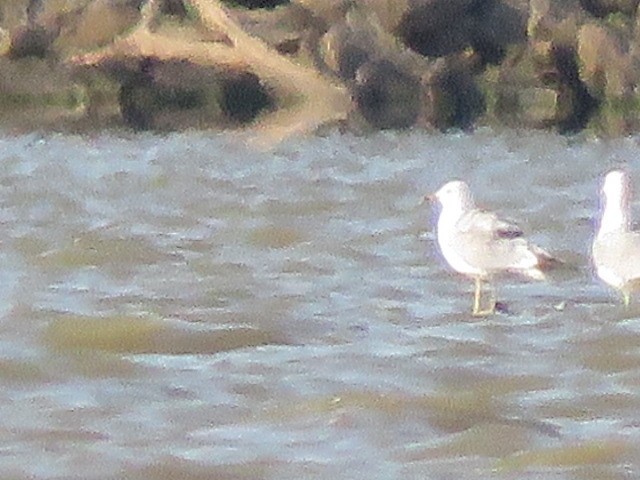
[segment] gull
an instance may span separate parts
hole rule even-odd
[[[515,224],[502,220],[494,213],[477,209],[468,185],[462,181],[455,180],[445,184],[435,193],[426,198],[438,200],[442,207],[437,224],[437,239],[442,254],[449,265],[456,271],[474,279],[475,283],[474,300],[472,314],[476,316],[486,316],[495,312],[496,302],[494,292],[491,288],[491,300],[488,308],[481,309],[482,283],[486,282],[490,285],[490,281],[494,275],[504,272],[515,272],[535,280],[543,280],[545,276],[541,269],[556,261],[553,257],[541,248],[528,242],[524,237],[521,229]]]
[[[627,176],[622,170],[612,170],[605,175],[601,192],[602,199],[604,206],[599,229],[594,240],[592,248],[592,258],[597,274],[604,282],[618,290],[622,293],[625,307],[629,307],[631,292],[640,285],[640,233],[632,231],[630,227],[630,189]]]

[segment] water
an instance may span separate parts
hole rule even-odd
[[[542,133],[480,131],[472,135],[382,134],[364,138],[338,135],[290,142],[269,153],[250,150],[237,138],[194,132],[164,136],[107,134],[90,137],[37,134],[0,137],[0,383],[0,476],[4,478],[89,479],[316,478],[425,479],[636,479],[640,468],[640,307],[624,312],[616,295],[594,278],[587,258],[598,208],[597,191],[602,171],[625,163],[636,183],[640,181],[638,138],[613,141],[574,140]],[[472,282],[451,272],[438,255],[433,228],[436,214],[420,199],[454,176],[468,181],[479,203],[517,221],[535,242],[565,259],[569,265],[546,284],[501,279],[497,289],[509,312],[486,319],[471,318]]]

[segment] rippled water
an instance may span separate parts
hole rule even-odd
[[[389,479],[632,479],[640,476],[640,306],[624,312],[616,295],[594,279],[588,261],[601,172],[624,162],[640,184],[639,140],[577,141],[542,133],[480,132],[471,135],[383,134],[361,138],[337,135],[291,142],[270,153],[255,152],[233,137],[192,133],[164,136],[101,135],[93,137],[44,135],[0,136],[0,314],[0,474],[1,478],[254,479],[346,478]],[[420,198],[454,176],[468,180],[480,204],[518,221],[533,239],[568,262],[548,283],[500,280],[497,290],[508,311],[485,320],[471,317],[472,282],[449,271],[433,243],[435,214]]]

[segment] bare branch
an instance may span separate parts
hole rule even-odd
[[[351,107],[350,98],[344,86],[335,84],[311,68],[297,64],[275,51],[259,39],[249,35],[235,22],[231,19],[218,0],[187,0],[197,11],[204,26],[210,30],[224,34],[232,45],[216,42],[185,40],[151,31],[149,27],[155,14],[155,0],[150,0],[143,8],[143,16],[139,25],[128,36],[118,39],[110,45],[98,51],[74,57],[69,60],[74,65],[95,65],[112,58],[141,57],[153,57],[163,61],[181,59],[201,65],[250,71],[257,75],[281,100],[278,111],[262,118],[253,131],[259,136],[258,143],[263,146],[277,142],[296,133],[307,133],[326,123],[345,119]]]

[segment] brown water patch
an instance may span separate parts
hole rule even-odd
[[[95,350],[122,353],[136,353],[152,351],[153,343],[153,335],[159,333],[164,327],[160,319],[149,316],[130,316],[94,317],[68,315],[54,319],[50,324],[46,333],[46,340],[50,346],[57,350],[72,352],[86,350]]]
[[[479,423],[490,422],[500,418],[503,409],[493,395],[485,391],[480,390],[470,391],[454,392],[424,397],[416,403],[415,407],[419,409],[425,409],[429,416],[430,423],[435,427],[448,432],[454,432],[467,429]]]
[[[183,354],[213,354],[226,351],[269,345],[286,345],[291,343],[285,334],[277,331],[269,331],[248,326],[244,327],[229,326],[207,330],[180,330],[176,329],[162,332],[157,336],[153,352],[178,355]]]
[[[206,210],[206,214],[225,219],[226,222],[232,222],[239,219],[245,220],[250,213],[247,206],[243,203],[237,200],[228,201],[221,199],[214,205],[209,205]]]
[[[482,318],[476,317],[471,314],[472,309],[473,295],[467,292],[468,289],[466,283],[460,286],[459,290],[453,292],[447,288],[441,290],[437,287],[430,290],[426,290],[424,293],[430,297],[434,297],[433,303],[440,304],[440,300],[435,300],[435,297],[441,297],[446,298],[452,312],[448,312],[441,314],[435,314],[430,319],[431,324],[440,326],[444,325],[462,323],[462,324],[471,323],[476,323],[487,322]]]
[[[555,419],[566,418],[576,420],[586,420],[594,418],[594,412],[589,408],[576,401],[576,399],[571,399],[567,400],[556,400],[540,406],[535,409],[541,417],[546,418],[557,418]]]
[[[576,467],[571,470],[571,478],[575,480],[629,480],[631,477],[632,470],[629,466],[609,465],[588,465],[584,466]]]
[[[629,393],[607,393],[603,394],[597,394],[589,396],[580,400],[581,405],[593,412],[597,412],[598,417],[619,416],[622,412],[626,410],[634,413],[640,411],[640,399],[637,395]]]
[[[85,266],[111,266],[128,267],[143,264],[153,264],[171,258],[152,246],[148,240],[141,238],[113,238],[101,236],[95,233],[87,233],[75,237],[71,243],[60,249],[44,252],[38,257],[39,263],[45,266],[55,267],[74,268]]]
[[[372,410],[389,416],[393,418],[423,417],[433,426],[444,431],[457,432],[465,430],[477,424],[500,420],[500,408],[492,397],[481,392],[455,392],[419,397],[390,394],[383,394],[366,392],[345,392],[339,395],[297,401],[293,404],[283,405],[265,413],[270,420],[286,421],[302,416],[325,414],[342,410],[359,409]]]
[[[302,217],[316,215],[337,210],[341,205],[337,202],[316,197],[312,200],[301,200],[296,202],[284,201],[269,199],[257,209],[261,216],[279,216]]]
[[[408,461],[419,461],[437,458],[479,456],[499,458],[524,450],[530,447],[532,435],[530,429],[523,426],[518,426],[492,423],[478,424],[465,431],[455,434],[441,445],[428,448],[414,448],[409,451],[404,459]]]
[[[249,243],[255,246],[263,248],[273,248],[278,249],[288,247],[305,240],[304,236],[298,231],[294,229],[286,227],[268,226],[254,229],[249,236]]]
[[[287,340],[284,335],[246,326],[209,328],[184,322],[164,320],[153,316],[122,316],[107,317],[65,316],[54,319],[49,326],[46,333],[46,341],[53,349],[64,352],[100,351],[129,354],[144,353],[179,354],[209,354],[236,349],[271,344],[286,344]]]
[[[620,461],[625,454],[629,452],[630,448],[628,444],[620,440],[596,440],[573,445],[569,445],[526,451],[498,461],[497,467],[502,470],[523,469],[533,467],[564,467],[584,465],[611,464]]]
[[[633,332],[620,331],[610,334],[603,335],[593,338],[573,340],[572,344],[574,352],[586,368],[599,372],[609,374],[623,372],[640,368],[640,335]]]
[[[216,465],[208,465],[195,461],[188,461],[180,458],[168,456],[158,460],[152,465],[139,469],[124,469],[124,477],[133,480],[211,480],[215,479],[226,480],[254,480],[264,478],[270,478],[268,475],[273,466],[265,461],[244,462],[236,464]]]
[[[91,443],[108,440],[108,436],[100,432],[81,428],[75,429],[53,428],[55,429],[31,430],[24,430],[20,431],[20,436],[22,440],[41,442],[51,446],[56,445],[61,446],[60,443],[68,442],[71,443],[80,443],[84,442]]]
[[[460,389],[473,389],[486,395],[493,395],[497,397],[513,393],[546,390],[552,388],[554,384],[553,379],[538,375],[496,375],[479,370],[461,367],[444,367],[433,372],[434,379],[439,381],[445,388]],[[489,346],[485,352],[482,344],[476,345],[480,350],[480,357],[469,356],[473,358],[487,358],[492,352]]]
[[[640,368],[640,355],[621,352],[593,352],[585,354],[582,360],[585,367],[598,372],[609,374],[623,372]]]
[[[640,348],[640,333],[620,329],[611,333],[601,332],[596,336],[584,339],[574,339],[569,342],[579,350],[616,351],[634,349]]]
[[[465,341],[450,341],[443,347],[443,351],[446,351],[447,356],[458,359],[467,359],[488,358],[499,354],[499,348],[486,342],[469,340]],[[456,377],[451,378],[448,374],[444,379],[453,381]],[[452,372],[456,374],[460,372]]]
[[[408,308],[397,306],[383,306],[385,320],[390,324],[398,326],[410,326],[415,324],[415,318],[412,313]]]
[[[77,375],[81,375],[88,378],[116,378],[120,379],[135,378],[142,375],[148,374],[145,368],[126,358],[111,354],[108,352],[85,348],[81,350],[65,350],[62,358],[51,358],[50,367],[60,371],[72,371]]]
[[[217,248],[208,244],[206,249],[203,250],[204,255],[192,260],[188,260],[187,263],[194,271],[202,276],[223,276],[226,278],[242,278],[250,276],[253,271],[251,267],[243,263],[239,263],[221,262],[216,258]]]
[[[580,397],[576,396],[570,399],[553,401],[536,408],[538,415],[547,418],[566,418],[578,421],[584,421],[611,417],[616,418],[633,416],[636,412],[640,410],[640,401],[636,395],[629,393],[599,393]]]
[[[422,295],[415,292],[415,291],[402,288],[387,286],[379,288],[374,292],[374,296],[379,299],[400,302],[398,303],[418,300],[422,298]]]
[[[208,309],[212,308],[219,309],[234,308],[239,302],[250,301],[256,297],[255,289],[251,289],[250,280],[244,282],[240,279],[228,279],[224,284],[221,282],[212,287],[202,291],[200,296],[196,299],[196,306],[200,309]],[[224,322],[228,321],[228,315],[225,315]],[[211,313],[205,313],[206,316],[211,317]]]
[[[23,361],[6,359],[2,359],[0,362],[0,378],[2,382],[31,383],[44,381],[47,377],[40,367],[28,361]]]
[[[282,273],[288,273],[315,276],[326,276],[335,274],[335,269],[318,266],[307,260],[302,261],[287,259],[282,268]]]
[[[501,396],[513,393],[546,390],[553,388],[554,384],[554,380],[547,377],[536,375],[507,375],[503,376],[497,376],[483,380],[482,384],[479,388],[493,395]]]
[[[13,247],[26,258],[33,262],[39,255],[45,252],[50,248],[48,243],[44,239],[28,236],[23,236],[25,237],[16,238],[13,243]]]

